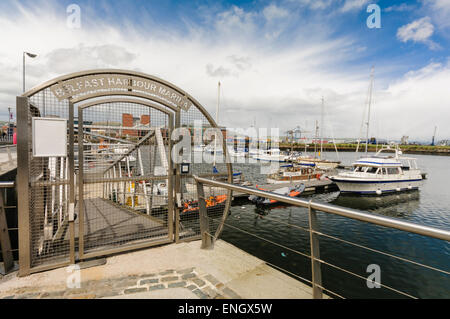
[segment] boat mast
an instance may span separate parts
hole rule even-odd
[[[371,80],[369,90],[368,110],[367,126],[366,135],[366,145],[365,150],[366,156],[368,152],[369,134],[370,114],[371,108],[372,96],[374,77],[374,68],[372,65],[371,74]]]
[[[322,159],[323,145],[323,135],[324,117],[324,99],[322,95],[322,100],[321,117],[320,135],[320,159]]]
[[[315,124],[315,130],[314,147],[314,158],[316,158],[317,151],[317,147],[318,131],[319,129],[318,125],[318,121],[316,119]]]

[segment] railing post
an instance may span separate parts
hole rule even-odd
[[[202,244],[201,248],[204,249],[212,248],[212,242],[211,238],[209,234],[209,224],[208,220],[206,203],[205,199],[204,190],[203,184],[197,181],[196,180],[197,193],[198,197],[199,217],[200,227],[200,231],[202,240]]]
[[[316,259],[320,259],[320,255],[319,236],[313,231],[317,230],[317,221],[316,210],[311,208],[311,200],[309,203],[309,221],[310,241],[311,259],[312,279],[313,299],[322,299],[322,289],[318,286],[322,286],[321,263]]]

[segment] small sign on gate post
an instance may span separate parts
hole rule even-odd
[[[52,118],[32,117],[32,127],[33,157],[67,157],[67,120],[59,118]]]

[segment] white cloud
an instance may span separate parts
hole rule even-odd
[[[233,6],[230,10],[222,12],[217,16],[216,25],[217,30],[222,33],[237,36],[243,35],[247,35],[254,32],[256,28],[255,20],[256,14],[252,12],[246,12],[241,8],[237,6]]]
[[[323,10],[329,8],[333,3],[337,3],[341,0],[298,0],[297,2],[314,10]],[[292,0],[290,1],[294,1],[296,0]]]
[[[448,36],[448,30],[446,29],[450,27],[450,0],[423,0],[424,8],[436,23],[437,28],[444,30],[443,34]]]
[[[65,22],[65,9],[52,6],[34,9],[21,8],[13,14],[9,12],[0,12],[0,36],[3,49],[0,53],[0,116],[6,117],[8,107],[14,107],[16,95],[21,94],[21,57],[24,50],[40,54],[37,59],[27,60],[27,84],[29,88],[62,74],[94,68],[115,68],[136,70],[157,76],[175,84],[190,93],[214,115],[217,100],[217,80],[222,82],[221,116],[219,122],[230,127],[248,127],[256,117],[257,126],[278,126],[283,130],[307,123],[310,129],[315,120],[320,118],[320,98],[324,96],[335,135],[351,137],[358,134],[369,80],[369,67],[344,68],[353,65],[353,61],[365,53],[360,44],[348,37],[328,37],[325,32],[315,32],[314,27],[303,24],[294,32],[287,43],[281,44],[276,40],[264,37],[265,25],[257,25],[257,19],[264,19],[262,12],[246,11],[237,7],[220,12],[206,25],[191,24],[187,34],[179,34],[169,28],[163,29],[156,26],[146,29],[120,24],[107,24],[95,19],[96,26],[87,25],[90,20],[84,17],[81,30],[67,29]],[[390,128],[389,138],[398,138],[402,135],[429,134],[425,127],[408,130],[407,124],[397,124],[406,119],[428,120],[434,123],[430,109],[449,114],[442,102],[450,99],[448,91],[442,87],[450,81],[450,72],[447,65],[439,65],[429,69],[411,73],[389,86],[388,80],[377,76],[376,84],[390,87],[386,90],[376,89],[374,117],[382,119],[380,127]],[[427,90],[422,90],[421,100],[415,96],[422,83]],[[440,121],[450,117],[438,116]],[[443,123],[439,130],[444,134]],[[391,110],[397,115],[391,117]],[[417,101],[423,101],[425,107]],[[381,67],[377,72],[382,73]]]
[[[450,98],[450,94],[448,90],[448,83],[450,83],[450,63],[430,63],[430,64],[418,70],[409,72],[403,77],[397,81],[393,82],[386,90],[378,92],[375,101],[374,112],[378,114],[378,118],[381,125],[381,131],[388,137],[388,132],[397,132],[398,139],[401,135],[406,135],[431,139],[432,132],[435,125],[439,126],[440,136],[447,139],[450,135],[450,129],[447,122],[450,117],[450,109],[446,103]]]
[[[271,4],[263,9],[263,14],[264,16],[268,22],[285,18],[289,15],[289,13],[286,9],[282,8],[279,7],[273,4]]]
[[[409,5],[405,3],[401,3],[400,5],[395,5],[388,7],[383,10],[386,12],[404,12],[413,10],[416,7],[413,5]]]
[[[430,40],[430,39],[434,32],[434,27],[429,17],[423,17],[399,28],[397,32],[397,37],[400,41],[405,42],[411,41],[416,42],[424,43],[428,45],[431,49],[437,48],[437,44]]]
[[[345,0],[345,2],[342,8],[341,9],[342,12],[347,12],[355,10],[359,10],[363,8],[366,4],[367,4],[372,0]]]

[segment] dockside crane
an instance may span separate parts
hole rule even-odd
[[[437,126],[435,126],[433,135],[432,140],[431,146],[435,146],[435,139],[437,128]]]

